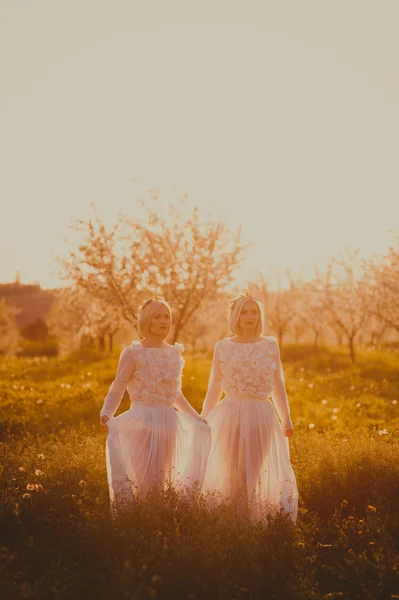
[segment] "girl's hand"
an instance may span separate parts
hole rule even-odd
[[[107,421],[108,422],[110,418],[108,416],[104,415],[101,417],[100,418],[100,424],[104,427],[105,427],[108,432],[109,430],[109,429],[107,425]]]
[[[293,433],[294,433],[292,428],[288,429],[283,430],[284,434],[284,436],[289,437],[293,437]]]

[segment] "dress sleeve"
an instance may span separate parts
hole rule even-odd
[[[174,402],[174,407],[179,411],[183,413],[192,417],[197,420],[202,420],[198,413],[191,405],[185,397],[182,392],[181,385],[179,392]],[[180,344],[176,344],[179,350],[181,355],[185,348]],[[184,365],[184,361],[182,358],[182,366]]]
[[[274,385],[272,393],[272,399],[282,425],[283,429],[287,430],[293,427],[292,421],[290,415],[290,411],[289,404],[284,381],[284,373],[281,361],[279,346],[277,340],[274,340],[276,347],[276,355],[275,359],[277,368],[274,374]]]
[[[201,418],[206,419],[209,414],[217,404],[220,399],[222,388],[222,375],[220,367],[220,351],[219,344],[216,344],[214,351],[213,359],[207,393],[203,405],[201,414]]]
[[[198,420],[202,421],[202,419],[195,409],[193,408],[185,397],[181,391],[178,396],[177,396],[175,400],[174,405],[179,411],[188,415]]]
[[[119,406],[125,391],[128,382],[134,373],[135,365],[133,354],[130,347],[125,347],[120,356],[117,372],[114,380],[112,383],[106,396],[100,413],[100,417],[104,416],[113,417]]]

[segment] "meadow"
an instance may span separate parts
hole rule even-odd
[[[399,405],[399,351],[360,349],[356,365],[352,365],[345,350],[293,346],[285,348],[283,360],[296,435],[290,441],[291,455],[301,498],[296,526],[283,519],[255,525],[239,521],[228,504],[213,512],[199,494],[191,503],[171,488],[163,496],[138,503],[119,523],[110,521],[104,454],[106,431],[99,425],[98,414],[117,365],[118,356],[65,359],[34,357],[0,359],[1,495],[0,521],[1,593],[3,599],[145,599],[150,598],[243,600],[248,599],[305,600],[320,599],[377,600],[399,598]],[[198,410],[205,394],[211,359],[203,356],[186,356],[183,392]],[[129,408],[126,396],[119,410]]]

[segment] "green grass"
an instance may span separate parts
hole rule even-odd
[[[361,351],[354,367],[342,350],[315,352],[312,348],[289,347],[283,357],[296,435],[290,442],[292,462],[297,476],[300,498],[299,516],[296,526],[283,520],[255,525],[240,522],[228,503],[215,512],[198,496],[191,502],[171,488],[162,496],[137,503],[119,524],[110,522],[104,455],[105,433],[98,423],[99,410],[116,368],[117,356],[97,361],[22,358],[1,360],[0,407],[1,454],[0,563],[3,597],[12,600],[19,598],[50,599],[166,598],[271,599],[378,599],[399,598],[398,554],[399,536],[399,404],[392,401],[399,400],[399,355],[394,352]],[[199,410],[206,390],[210,358],[186,357],[184,392],[193,405]],[[129,408],[126,396],[120,410]]]

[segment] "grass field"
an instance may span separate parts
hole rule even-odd
[[[1,596],[6,599],[118,599],[171,598],[192,600],[206,598],[231,599],[399,599],[399,404],[399,353],[360,350],[357,363],[354,367],[343,350],[314,352],[311,348],[289,347],[283,357],[295,431],[290,447],[300,495],[299,517],[296,526],[282,520],[257,526],[237,521],[229,505],[213,513],[200,496],[190,505],[182,496],[169,489],[161,499],[138,503],[124,521],[114,525],[110,520],[104,456],[105,432],[98,424],[99,409],[116,368],[117,356],[99,360],[25,358],[1,359],[0,406],[1,446],[1,511],[0,516]],[[183,389],[187,398],[199,410],[206,388],[211,359],[186,357]],[[120,410],[129,408],[125,397]]]

